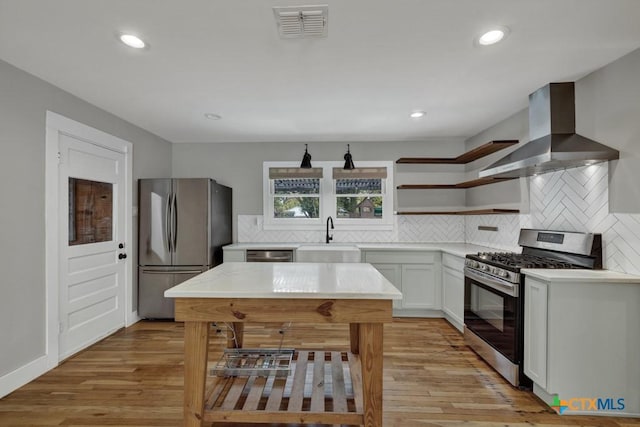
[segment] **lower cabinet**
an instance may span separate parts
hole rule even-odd
[[[640,279],[632,278],[627,281],[607,281],[605,272],[594,272],[592,280],[581,278],[569,280],[565,277],[555,280],[542,280],[525,275],[524,344],[524,373],[534,381],[533,392],[544,401],[550,404],[557,398],[567,402],[566,414],[595,413],[585,398],[597,403],[598,415],[630,415],[636,417],[640,414],[640,362],[640,334],[637,329],[640,324]]]
[[[543,388],[547,388],[547,284],[533,279],[527,279],[525,284],[524,333],[524,373],[535,383]]]
[[[246,262],[246,249],[228,249],[223,246],[223,262]]]
[[[394,301],[394,314],[398,316],[417,317],[427,317],[436,316],[441,317],[441,281],[440,264],[441,256],[440,252],[400,251],[366,251],[363,256],[364,262],[371,263],[374,267],[403,293],[403,300]]]
[[[433,264],[403,264],[401,267],[402,289],[403,294],[402,309],[420,309],[441,310],[441,284],[436,275],[436,266]]]
[[[443,280],[442,284],[443,290],[443,300],[442,309],[448,321],[460,331],[463,332],[464,326],[464,275],[462,271],[444,266],[442,272]]]
[[[403,292],[403,299],[404,297],[404,293],[402,288],[401,271],[401,266],[398,264],[372,264],[374,268],[375,268],[400,291]],[[394,310],[401,309],[403,304],[403,300],[393,300],[393,306]]]

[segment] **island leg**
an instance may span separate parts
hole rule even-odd
[[[201,427],[204,413],[204,403],[205,387],[208,352],[209,322],[201,322],[185,321],[184,359],[184,427]]]
[[[383,323],[361,323],[359,326],[359,346],[362,370],[363,394],[364,423],[365,427],[383,427],[382,409],[383,387]]]
[[[355,323],[351,323],[350,326],[350,349],[351,353],[355,354],[359,354],[359,324]]]

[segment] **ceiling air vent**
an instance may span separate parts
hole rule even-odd
[[[326,37],[328,24],[328,5],[317,5],[314,6],[273,7],[274,13],[278,26],[279,33],[282,38]]]

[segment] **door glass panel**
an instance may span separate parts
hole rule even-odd
[[[113,235],[113,184],[74,178],[69,178],[69,234],[68,238],[70,246],[108,241],[112,241]]]

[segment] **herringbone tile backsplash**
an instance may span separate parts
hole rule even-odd
[[[461,216],[452,215],[396,216],[394,231],[334,231],[334,242],[463,242],[492,247],[501,250],[520,251],[517,241],[520,228],[530,228],[603,233],[605,267],[612,270],[640,275],[640,214],[623,214],[609,213],[608,194],[608,163],[549,173],[530,178],[530,214]],[[238,242],[324,242],[324,231],[306,231],[262,230],[262,215],[238,215]],[[480,226],[495,227],[497,231],[478,230]]]
[[[633,274],[640,274],[640,214],[609,213],[608,178],[608,163],[605,163],[540,175],[530,178],[530,194],[532,225],[536,228],[599,233],[603,234],[604,262],[606,268]]]
[[[522,228],[531,228],[531,216],[524,214],[504,215],[491,215],[465,216],[465,242],[495,248],[507,251],[521,251],[518,244],[519,230]],[[498,231],[478,230],[481,226],[488,227],[495,227]]]
[[[333,230],[334,242],[365,243],[410,242],[464,242],[465,227],[463,218],[459,216],[447,215],[409,216],[398,215],[394,217],[396,222],[394,231],[374,231],[370,230],[354,231]],[[325,237],[325,231],[299,231],[277,230],[262,230],[262,215],[238,215],[238,242],[293,242],[312,243],[323,242]]]
[[[608,163],[595,165],[544,174],[530,178],[530,205],[533,223],[535,227],[553,230],[576,231],[598,231],[600,223],[606,220],[609,215],[608,194]]]

